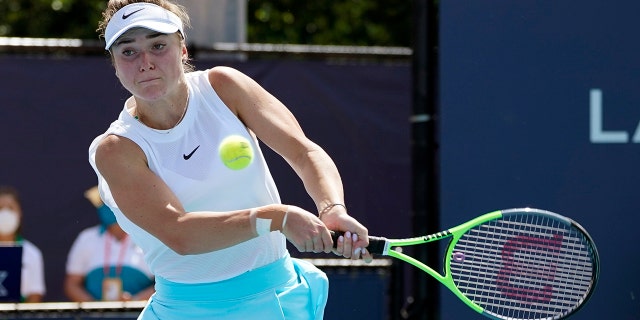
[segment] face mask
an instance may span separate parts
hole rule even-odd
[[[14,233],[18,229],[20,220],[19,219],[19,214],[12,210],[4,208],[6,209],[0,209],[0,235],[10,235]]]

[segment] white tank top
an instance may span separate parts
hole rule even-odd
[[[157,130],[149,128],[132,117],[125,107],[106,132],[95,139],[89,149],[90,162],[96,173],[102,198],[115,214],[119,224],[145,252],[145,259],[154,274],[171,281],[183,283],[213,282],[225,280],[270,263],[286,255],[286,238],[279,232],[274,232],[225,249],[203,254],[181,256],[166,246],[161,241],[133,223],[120,211],[111,194],[108,185],[95,166],[95,151],[98,144],[106,135],[113,134],[128,138],[137,144],[145,153],[150,170],[164,180],[180,200],[186,211],[227,211],[254,207],[281,202],[279,195],[256,139],[220,99],[208,80],[208,71],[198,71],[186,74],[189,91],[189,104],[183,119],[177,126],[169,130]],[[221,140],[232,134],[245,136],[252,144],[254,151],[254,160],[247,168],[240,170],[230,170],[219,160],[218,147]]]

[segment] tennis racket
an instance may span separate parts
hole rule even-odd
[[[435,278],[448,288],[469,307],[488,318],[509,320],[562,319],[576,312],[589,298],[595,288],[599,272],[599,258],[595,244],[583,227],[573,220],[548,211],[529,208],[520,208],[490,212],[450,229],[430,235],[404,239],[392,239],[370,236],[367,250],[374,254],[392,257],[410,263]],[[404,253],[397,247],[417,245],[450,238],[444,259],[442,275],[427,265]],[[334,241],[342,233],[334,232]]]

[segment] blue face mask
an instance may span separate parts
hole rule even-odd
[[[116,218],[114,214],[110,209],[109,207],[103,204],[103,205],[97,208],[97,211],[99,218],[101,226],[101,231],[103,232],[110,226],[115,223],[117,223]]]

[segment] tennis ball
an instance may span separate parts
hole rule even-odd
[[[253,159],[253,150],[250,142],[242,136],[236,135],[231,135],[222,140],[219,147],[219,153],[221,160],[224,164],[224,165],[233,170],[240,170],[245,168],[250,165]]]

